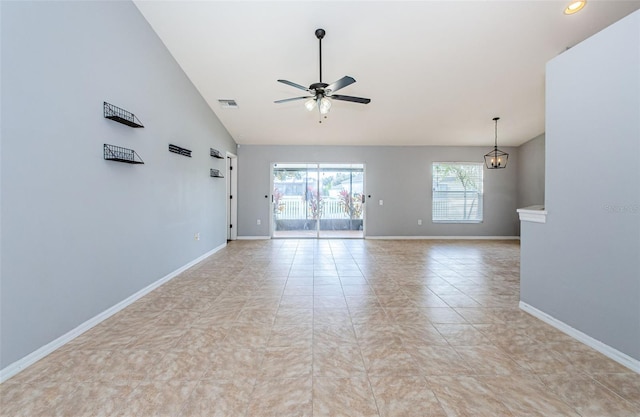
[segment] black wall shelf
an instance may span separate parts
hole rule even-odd
[[[134,150],[126,148],[108,144],[104,144],[103,151],[103,155],[105,160],[109,160],[114,161],[132,164],[144,164],[144,163],[138,154]]]
[[[217,149],[210,148],[210,156],[211,156],[218,159],[222,159],[224,158],[220,152],[221,151],[215,150]]]
[[[191,157],[191,150],[177,146],[178,145],[169,144],[169,150],[170,152],[179,154],[184,156]]]
[[[216,178],[224,178],[224,177],[220,172],[218,169],[210,169],[210,176]]]
[[[133,128],[144,128],[139,119],[132,113],[126,110],[106,102],[104,102],[103,107],[104,113],[104,117],[115,121],[124,124]]]

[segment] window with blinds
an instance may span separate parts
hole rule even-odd
[[[432,168],[432,222],[437,223],[481,223],[483,219],[483,164],[466,162],[434,162]]]

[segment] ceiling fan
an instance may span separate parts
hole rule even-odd
[[[354,77],[346,76],[330,84],[322,82],[322,40],[326,33],[324,29],[316,29],[315,35],[319,41],[319,55],[320,59],[319,72],[319,82],[311,84],[308,88],[296,83],[282,79],[277,80],[277,81],[302,90],[307,91],[310,95],[279,100],[273,103],[282,103],[300,100],[306,100],[305,107],[310,111],[317,107],[321,115],[326,115],[329,111],[331,107],[331,99],[364,104],[368,104],[371,100],[367,98],[333,94],[337,91],[356,82]]]

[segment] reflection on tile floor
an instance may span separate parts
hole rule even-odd
[[[0,416],[239,416],[400,416],[629,417],[640,416],[640,376],[519,310],[519,243],[512,241],[269,240],[235,242],[14,377],[0,386]]]

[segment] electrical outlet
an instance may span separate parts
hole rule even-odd
[[[199,241],[200,239],[200,233],[195,233],[194,238],[194,240]]]
[[[261,219],[257,219],[257,225],[261,225]]]
[[[383,200],[379,200],[379,205],[382,206],[383,204]]]
[[[418,221],[417,222],[420,227],[422,224],[422,219],[418,219]]]

